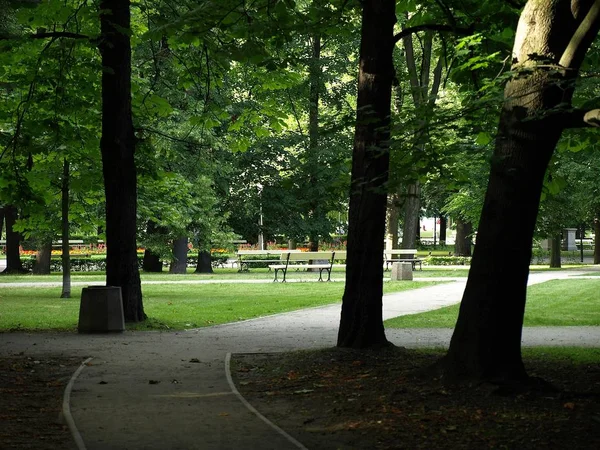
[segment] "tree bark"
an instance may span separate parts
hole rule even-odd
[[[388,198],[387,213],[387,234],[388,238],[391,243],[391,249],[398,249],[399,235],[399,209],[397,205],[397,197],[395,194],[391,194]]]
[[[319,245],[319,235],[316,230],[320,227],[320,222],[324,219],[322,209],[319,204],[321,199],[316,192],[320,182],[319,177],[319,101],[321,73],[321,37],[318,31],[313,34],[312,39],[311,58],[309,68],[310,89],[309,96],[309,136],[308,155],[307,159],[309,166],[309,190],[316,191],[308,193],[311,197],[308,216],[310,222],[309,251],[318,251]]]
[[[196,265],[195,273],[213,273],[212,262],[211,255],[209,251],[199,251],[198,256],[197,267]]]
[[[561,235],[559,234],[552,237],[550,241],[550,263],[549,268],[561,268]]]
[[[188,247],[188,240],[187,236],[183,236],[176,239],[173,243],[173,259],[170,266],[170,273],[179,274],[185,274],[187,269]]]
[[[70,249],[69,241],[70,237],[69,210],[69,205],[70,173],[69,162],[65,157],[63,164],[63,176],[61,190],[61,219],[62,225],[61,229],[62,245],[62,287],[61,298],[71,298],[71,278]]]
[[[41,244],[38,249],[36,255],[36,259],[32,271],[33,275],[46,275],[50,274],[51,257],[52,247],[52,242],[48,241]]]
[[[143,259],[142,268],[144,272],[155,273],[160,273],[163,269],[163,265],[159,255],[154,253],[149,249],[145,249]]]
[[[363,1],[356,124],[352,163],[346,281],[342,304],[342,310],[337,345],[341,347],[363,348],[387,345],[382,318],[383,261],[389,156],[391,90],[394,71],[392,60],[393,40],[393,29],[395,22],[395,2],[391,0],[369,0]]]
[[[595,233],[594,242],[594,264],[600,264],[600,249],[598,244],[600,243],[600,211],[599,213],[598,211],[597,216],[594,220],[594,235]]]
[[[14,230],[14,226],[18,217],[18,213],[16,207],[9,205],[4,207],[5,220],[6,226],[6,269],[2,272],[6,274],[15,273],[22,273],[26,272],[22,265],[20,257],[20,247],[21,237],[20,233]]]
[[[545,171],[563,128],[563,122],[551,110],[564,105],[568,109],[571,104],[574,81],[584,56],[600,25],[597,16],[599,2],[573,2],[565,0],[532,0],[527,3],[519,21],[513,52],[513,70],[524,71],[507,83],[487,190],[482,211],[472,263],[457,322],[445,361],[445,378],[451,380],[484,379],[499,383],[522,383],[528,379],[521,357],[521,336],[533,235]],[[503,255],[510,255],[510,262],[506,261]],[[583,20],[589,11],[588,20]]]
[[[419,231],[420,221],[420,185],[418,181],[408,186],[408,192],[404,203],[405,209],[403,228],[403,234],[401,248],[404,249],[415,249],[417,245],[417,235]]]
[[[472,244],[473,226],[471,222],[467,222],[459,218],[456,221],[457,228],[455,242],[455,256],[459,256],[470,257],[472,253],[471,248],[472,248]]]
[[[121,286],[125,320],[129,322],[143,321],[146,317],[144,313],[137,255],[136,235],[137,191],[136,168],[134,158],[136,140],[132,121],[131,92],[130,0],[100,0],[100,18],[101,32],[99,48],[102,58],[102,135],[100,144],[102,156],[106,203],[106,230],[107,252],[106,277],[107,286]]]
[[[439,241],[441,246],[445,246],[446,245],[447,235],[447,217],[441,214],[440,219],[440,224]]]

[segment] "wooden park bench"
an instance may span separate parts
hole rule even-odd
[[[238,272],[248,271],[250,264],[254,264],[258,263],[263,264],[267,264],[280,263],[282,254],[293,252],[300,252],[300,250],[240,250],[236,253],[237,259]],[[257,256],[262,258],[253,258]]]
[[[416,270],[416,265],[419,265],[420,270],[422,270],[422,259],[418,258],[416,249],[393,249],[395,250],[386,251],[384,255],[386,265],[385,270],[388,270],[390,264],[397,262],[411,262],[413,271]]]
[[[288,269],[300,270],[313,269],[318,269],[319,273],[319,281],[323,281],[323,271],[327,272],[327,281],[331,281],[331,270],[335,267],[345,267],[345,263],[334,263],[337,261],[346,261],[346,251],[341,250],[337,251],[300,252],[292,252],[282,253],[279,264],[269,265],[269,268],[274,270],[274,281],[278,281],[278,277],[280,270],[283,274],[282,282],[285,282]]]

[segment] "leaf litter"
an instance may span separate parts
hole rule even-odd
[[[441,352],[408,350],[394,347],[378,351],[359,352],[345,349],[331,349],[273,354],[237,354],[232,356],[232,373],[238,390],[259,411],[310,449],[453,449],[514,448],[523,449],[556,448],[583,449],[600,448],[600,364],[584,364],[539,360],[525,360],[529,373],[541,376],[559,390],[555,391],[526,390],[499,396],[497,386],[485,383],[446,386],[429,371],[425,370],[439,360]]]

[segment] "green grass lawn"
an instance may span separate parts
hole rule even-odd
[[[282,312],[324,305],[341,301],[344,283],[315,283],[214,284],[191,284],[145,285],[143,289],[145,313],[150,317],[146,322],[139,324],[128,324],[126,328],[139,330],[158,329],[187,329],[237,321]],[[59,299],[61,288],[33,287],[3,287],[0,291],[0,331],[19,330],[25,331],[62,330],[76,330],[81,292],[82,287],[73,287],[71,299]],[[436,284],[431,282],[385,282],[383,292],[396,292]]]
[[[159,273],[140,273],[141,281],[216,280],[231,280],[248,279],[273,280],[274,276],[273,272],[265,268],[256,268],[249,271],[240,273],[234,268],[220,268],[215,270],[213,274],[194,274],[193,269],[189,269],[187,274],[171,274],[167,272]],[[464,266],[437,268],[429,268],[425,265],[422,270],[414,271],[414,277],[467,277],[469,268]],[[30,274],[16,275],[0,275],[0,283],[54,282],[62,282],[62,273],[54,273],[50,275],[34,275]],[[105,280],[105,272],[73,272],[70,279],[74,282],[86,282],[97,281],[101,282]],[[311,281],[318,279],[318,272],[293,271],[289,270],[287,275],[289,279],[295,279]],[[331,278],[341,280],[345,278],[345,269],[333,269]],[[390,278],[391,270],[384,272],[384,278]]]
[[[524,322],[524,326],[600,326],[600,306],[598,302],[598,292],[600,288],[600,280],[555,280],[529,287]],[[386,328],[454,328],[458,314],[459,304],[428,312],[398,317],[385,322]]]

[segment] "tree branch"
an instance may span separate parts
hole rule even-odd
[[[576,128],[591,127],[600,128],[600,109],[586,110],[588,109],[575,109],[561,114],[561,124],[566,128]]]
[[[0,41],[5,40],[14,40],[27,38],[28,39],[49,39],[65,38],[87,40],[93,41],[95,38],[77,33],[69,32],[38,32],[38,33],[27,35],[4,35],[0,36]]]
[[[559,65],[568,68],[573,67],[574,63],[578,66],[585,55],[589,46],[598,33],[600,25],[600,0],[595,0],[585,16],[580,23],[577,29],[572,36],[559,61]]]
[[[451,25],[433,24],[423,24],[404,29],[398,33],[393,37],[393,43],[396,43],[405,37],[412,34],[422,31],[454,32],[461,35],[468,35],[472,34],[473,30],[473,26],[469,26],[468,28],[449,26]]]

